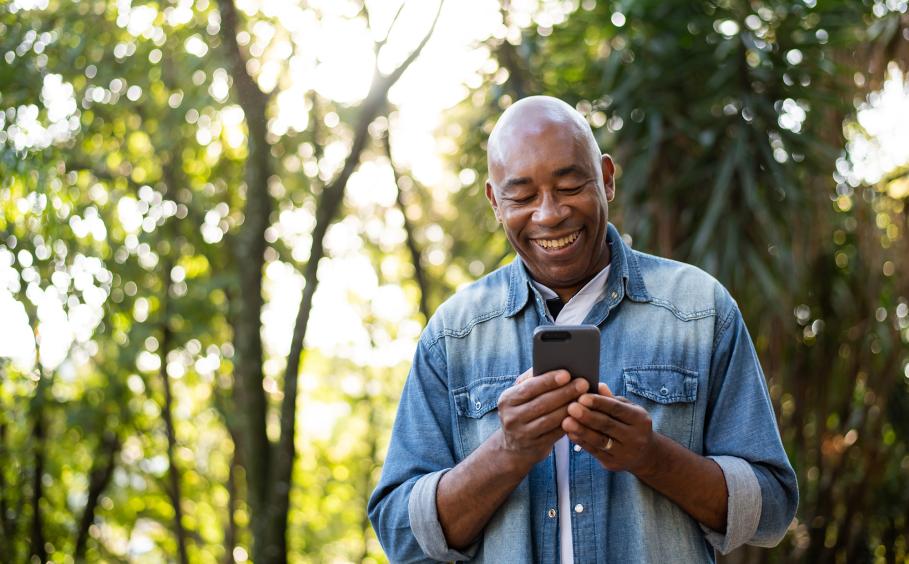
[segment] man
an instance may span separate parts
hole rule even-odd
[[[783,537],[797,506],[797,481],[783,449],[760,366],[736,303],[717,281],[694,267],[632,251],[608,221],[608,205],[615,193],[615,167],[609,155],[601,155],[588,124],[573,108],[554,98],[532,97],[516,102],[501,117],[489,138],[487,196],[519,258],[455,294],[434,315],[420,339],[411,371],[405,384],[382,477],[370,501],[368,514],[391,561],[468,560],[487,562],[713,562],[715,549],[725,553],[744,543],[772,547]],[[539,324],[597,324],[602,334],[599,390],[561,370],[530,377],[532,333]]]

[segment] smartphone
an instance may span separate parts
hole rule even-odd
[[[544,325],[536,328],[533,335],[533,372],[534,376],[558,369],[566,369],[573,378],[585,378],[589,384],[588,393],[598,393],[600,349],[600,331],[595,325]]]

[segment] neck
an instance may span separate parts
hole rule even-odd
[[[567,303],[572,298],[594,278],[600,274],[610,263],[610,256],[607,251],[607,260],[595,270],[593,274],[583,279],[579,282],[570,286],[560,287],[550,287],[558,296],[563,303]]]
[[[580,289],[588,282],[593,278],[591,277],[581,283],[581,284],[567,288],[551,288],[558,296],[563,303],[567,303],[573,296],[577,294]]]

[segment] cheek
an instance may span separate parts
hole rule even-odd
[[[605,230],[608,216],[608,209],[605,201],[599,198],[595,198],[590,200],[585,207],[579,208],[587,211],[584,213],[586,222],[592,226],[596,226],[600,229]]]
[[[505,228],[506,235],[510,238],[517,237],[523,230],[527,223],[528,214],[521,212],[516,212],[512,210],[507,211],[502,211],[500,216],[502,220],[503,227]]]

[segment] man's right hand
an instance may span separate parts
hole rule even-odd
[[[498,402],[498,411],[501,427],[466,458],[445,474],[438,483],[436,500],[439,522],[449,546],[456,549],[466,548],[477,539],[494,513],[536,464],[548,457],[554,443],[564,434],[562,423],[568,416],[567,407],[587,391],[588,383],[583,379],[572,380],[567,371],[559,369],[533,378],[531,369],[518,377],[514,385],[502,393]]]
[[[581,378],[572,380],[567,370],[556,370],[533,377],[531,368],[515,380],[515,385],[505,391],[498,400],[498,412],[501,425],[502,448],[523,465],[531,466],[545,459],[549,454],[554,443],[565,434],[561,424],[568,416],[567,407],[587,391],[588,382]]]

